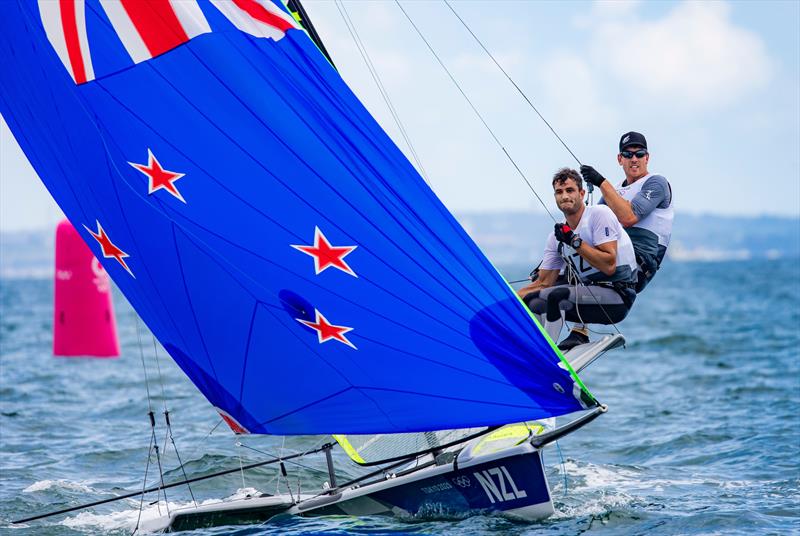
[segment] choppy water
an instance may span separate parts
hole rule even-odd
[[[611,411],[590,425],[560,442],[560,451],[550,447],[544,454],[557,512],[543,523],[520,523],[498,516],[477,516],[464,519],[406,520],[338,517],[311,519],[283,516],[265,525],[198,531],[192,534],[295,534],[314,533],[515,534],[800,534],[800,266],[796,260],[697,264],[667,264],[621,327],[629,341],[628,348],[605,357],[583,373],[584,381]],[[0,292],[0,534],[131,534],[139,515],[139,501],[129,500],[11,528],[11,519],[103,498],[141,487],[150,435],[147,403],[135,318],[125,301],[116,302],[123,357],[116,360],[56,359],[50,356],[52,283],[40,280],[2,280]],[[171,414],[176,443],[190,475],[235,467],[240,454],[244,463],[264,459],[257,452],[238,446],[224,425],[211,432],[220,419],[172,362],[160,352],[161,383],[149,334],[142,334],[154,409],[163,411],[162,385]],[[245,473],[193,485],[197,501],[211,500],[253,488],[274,492],[278,485],[274,468]],[[320,438],[293,438],[284,444],[276,438],[246,438],[246,446],[274,453],[312,447]],[[289,469],[309,489],[323,467],[316,461],[306,461]],[[167,447],[163,461],[169,481],[180,479],[174,451]],[[167,491],[171,507],[191,501],[185,489]],[[143,516],[153,516],[167,509],[163,501],[158,505],[145,503]],[[510,279],[521,278],[527,270],[506,269]],[[159,440],[163,443],[165,429],[159,421]],[[357,474],[348,468],[340,477]]]

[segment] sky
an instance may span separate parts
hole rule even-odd
[[[622,178],[616,158],[620,134],[634,129],[646,135],[651,155],[650,171],[666,176],[672,185],[677,213],[757,216],[761,215],[800,216],[800,2],[622,2],[450,1],[453,7],[582,163],[589,163],[614,182]],[[452,212],[534,211],[555,210],[549,180],[559,167],[579,165],[442,1],[404,1],[400,3],[495,134],[488,132],[394,1],[303,1],[343,78],[406,154],[413,157],[345,24],[340,7],[344,7],[401,121],[431,187]],[[53,227],[61,215],[14,140],[4,121],[0,121],[0,232]],[[502,148],[520,168],[523,178]]]

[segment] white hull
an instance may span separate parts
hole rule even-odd
[[[454,462],[415,469],[362,485],[323,495],[304,495],[292,498],[287,495],[243,498],[173,511],[169,517],[158,518],[142,524],[141,529],[150,532],[182,530],[230,524],[259,523],[279,514],[289,514],[305,516],[336,515],[366,516],[372,515],[421,516],[428,517],[461,516],[490,511],[502,512],[514,517],[529,520],[546,518],[554,512],[539,451],[526,442],[515,446],[477,456],[470,456],[470,448],[464,449]]]

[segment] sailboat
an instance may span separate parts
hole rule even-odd
[[[38,0],[5,3],[0,25],[0,111],[46,187],[163,348],[237,434],[306,435],[331,434],[354,462],[379,467],[366,478],[337,484],[330,458],[331,444],[320,450],[329,460],[329,479],[316,493],[255,497],[174,511],[148,529],[175,530],[226,523],[259,521],[277,514],[417,514],[436,507],[459,512],[500,511],[528,519],[546,517],[554,511],[542,464],[541,449],[606,412],[575,372],[624,340],[617,334],[562,355],[512,289],[357,98],[300,22],[304,17],[271,0]],[[551,425],[554,417],[566,417],[564,425]]]

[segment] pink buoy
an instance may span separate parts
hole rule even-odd
[[[55,304],[53,354],[59,356],[115,357],[120,355],[111,295],[110,279],[102,266],[70,222],[65,219],[57,225],[55,248]]]

